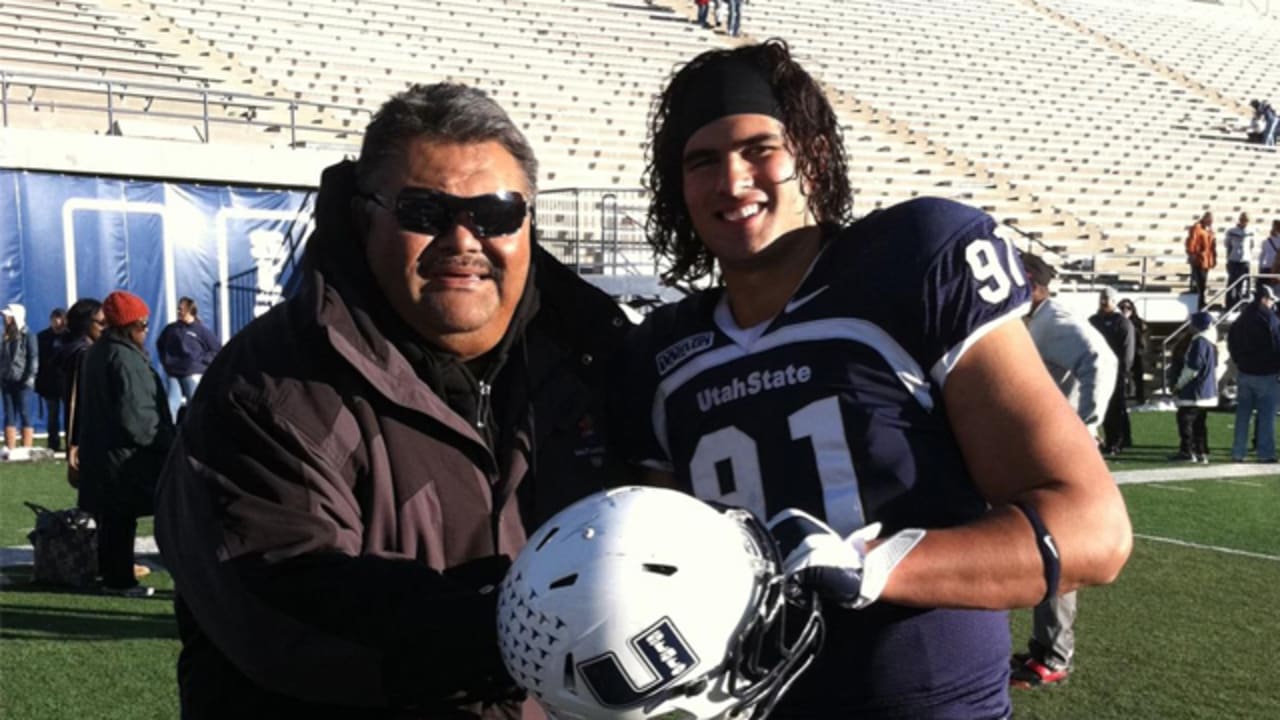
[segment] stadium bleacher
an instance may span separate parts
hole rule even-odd
[[[1200,137],[1228,122],[1244,124],[1241,107],[1214,102],[1213,96],[1150,71],[1107,42],[1054,16],[1050,7],[1032,1],[986,0],[966,3],[897,2],[841,4],[838,11],[825,3],[771,4],[753,8],[753,25],[761,34],[785,36],[833,87],[887,110],[917,130],[1086,226],[1088,243],[1071,245],[1070,252],[1093,254],[1099,266],[1121,272],[1145,256],[1131,249],[1130,242],[1167,242],[1172,248],[1203,209],[1215,209],[1223,221],[1242,210],[1269,217],[1280,211],[1280,195],[1272,192],[1278,165],[1274,152],[1219,138]]]
[[[844,122],[859,215],[919,195],[943,195],[981,206],[1029,235],[1058,263],[1159,288],[1183,284],[1180,243],[1186,228],[1205,209],[1214,210],[1224,231],[1239,210],[1265,219],[1280,215],[1280,155],[1242,142],[1251,97],[1280,97],[1280,84],[1250,61],[1275,55],[1280,43],[1277,22],[1246,10],[1196,2],[1108,4],[1099,0],[884,0],[792,3],[758,0],[746,7],[745,40],[782,36],[827,87]],[[692,24],[692,4],[683,0],[572,4],[557,0],[385,0],[354,3],[342,0],[24,0],[0,4],[0,72],[4,73],[6,126],[351,153],[371,112],[390,94],[412,82],[457,81],[483,86],[513,114],[540,152],[543,188],[624,190],[624,220],[612,238],[630,249],[630,265],[643,266],[643,198],[626,194],[640,187],[648,112],[655,92],[676,64],[710,47],[728,46],[737,40]],[[606,230],[565,217],[542,228],[551,240],[597,242]],[[200,169],[184,167],[174,175],[199,180]],[[1204,39],[1186,43],[1192,28]]]

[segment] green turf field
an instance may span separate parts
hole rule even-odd
[[[1109,459],[1111,469],[1123,471],[1147,469],[1172,465],[1169,456],[1176,452],[1178,443],[1174,412],[1145,412],[1131,414],[1134,447],[1123,450],[1119,456]],[[1207,416],[1207,425],[1211,463],[1229,462],[1234,430],[1234,412],[1211,411]]]
[[[1280,718],[1280,688],[1270,683],[1267,671],[1280,630],[1280,620],[1272,612],[1280,581],[1280,476],[1276,475],[1225,480],[1200,480],[1123,486],[1137,536],[1131,561],[1115,585],[1081,591],[1077,667],[1069,685],[1042,691],[1014,691],[1015,718],[1062,720],[1116,718],[1162,720]],[[3,568],[8,584],[0,589],[0,719],[27,720],[78,718],[177,718],[174,676],[178,645],[171,612],[171,581],[163,571],[144,580],[160,589],[155,599],[127,600],[31,587],[28,568]],[[29,499],[56,509],[74,504],[74,492],[66,485],[61,464],[0,464],[0,547],[24,544],[34,516],[21,503]],[[1176,444],[1172,413],[1134,415],[1135,446],[1111,466],[1125,471],[1163,466]],[[1210,415],[1210,440],[1216,450],[1229,444],[1230,415]],[[1011,618],[1015,643],[1026,642],[1030,612],[1019,611]],[[151,534],[151,522],[142,522],[139,534]]]

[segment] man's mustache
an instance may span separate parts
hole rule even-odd
[[[495,265],[485,255],[443,255],[433,254],[429,250],[420,257],[419,264],[419,273],[424,276],[443,274],[473,274],[490,278],[499,283],[503,280],[504,270]]]

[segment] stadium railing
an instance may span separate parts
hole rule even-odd
[[[539,192],[536,205],[537,235],[539,242],[561,261],[581,274],[624,275],[655,277],[659,274],[658,265],[644,239],[643,218],[647,212],[648,200],[645,191],[638,189],[588,188],[564,188]]]
[[[304,123],[299,120],[300,111],[309,111],[319,114],[332,110],[372,115],[369,108],[229,92],[211,88],[186,88],[170,85],[22,71],[0,70],[0,120],[5,128],[10,126],[12,111],[18,107],[35,107],[50,105],[55,108],[102,113],[108,129],[116,128],[120,116],[137,116],[197,122],[202,130],[199,140],[210,143],[214,126],[255,128],[262,132],[287,132],[288,147],[302,147],[308,144],[306,137],[313,134],[328,143],[358,135],[351,130]],[[70,95],[72,99],[39,101],[36,96],[42,91],[55,91]],[[28,88],[26,99],[13,97],[15,88]],[[124,106],[127,99],[139,101],[143,109]],[[238,115],[234,117],[219,116],[213,108]],[[156,101],[163,101],[167,110],[152,109]]]
[[[1206,297],[1205,307],[1209,308],[1220,304],[1224,309],[1213,319],[1215,328],[1234,321],[1240,310],[1252,300],[1252,294],[1246,289],[1255,285],[1258,280],[1280,281],[1280,274],[1258,273],[1244,275],[1228,286],[1213,294]],[[1168,334],[1161,343],[1160,358],[1160,372],[1162,392],[1169,394],[1169,378],[1166,370],[1169,366],[1174,345],[1180,342],[1190,327],[1190,317]],[[1236,289],[1247,290],[1240,293],[1239,299],[1230,307],[1225,307],[1227,295]]]

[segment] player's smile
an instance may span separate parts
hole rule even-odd
[[[775,118],[760,114],[740,114],[723,117],[706,125],[693,134],[685,147],[682,162],[683,195],[694,227],[699,237],[722,265],[731,267],[757,258],[780,237],[810,224],[806,198],[783,127]]]
[[[731,210],[720,212],[719,217],[723,220],[733,223],[744,223],[757,215],[763,211],[762,204],[753,202]]]

